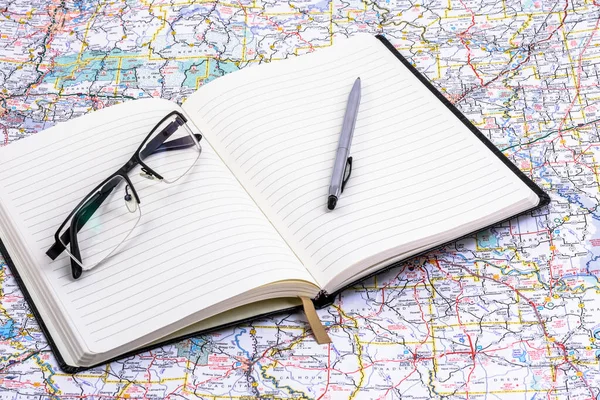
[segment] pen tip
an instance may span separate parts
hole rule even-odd
[[[337,197],[333,195],[330,195],[328,198],[328,208],[329,210],[333,210],[335,207],[337,203]]]

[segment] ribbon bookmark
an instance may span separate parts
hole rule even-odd
[[[307,318],[312,331],[317,343],[320,344],[327,344],[332,342],[329,336],[321,322],[317,314],[313,304],[312,300],[306,297],[299,296],[303,304],[304,312]]]

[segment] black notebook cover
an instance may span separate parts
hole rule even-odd
[[[247,322],[272,315],[278,315],[300,311],[302,307],[298,306],[260,315],[211,328],[207,330],[184,335],[164,341],[160,343],[136,349],[104,362],[88,367],[79,367],[69,365],[65,362],[30,296],[26,287],[20,276],[17,269],[0,237],[0,253],[11,270],[21,290],[45,336],[61,369],[67,373],[74,373],[85,370],[162,346],[178,342],[191,337]],[[538,205],[530,209],[494,224],[495,225],[528,213],[540,207],[546,206],[550,201],[550,197],[511,162],[449,101],[422,75],[403,57],[385,37],[381,35],[375,36],[389,49],[410,72],[415,75],[424,86],[430,91],[478,138],[539,197]],[[336,296],[345,289],[353,286],[358,282],[354,282],[330,294],[323,292],[314,300],[316,308],[323,308],[333,303]],[[418,254],[411,256],[411,259],[445,246],[463,238],[471,236],[477,232],[490,228],[486,227],[430,249],[426,250]],[[408,260],[401,260],[360,279],[365,280],[382,272],[399,266]]]

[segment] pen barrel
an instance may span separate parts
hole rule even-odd
[[[347,159],[349,154],[349,148],[338,148],[336,154],[335,163],[333,168],[332,175],[331,183],[329,189],[329,195],[333,195],[338,196],[341,192],[341,188],[347,163]]]
[[[337,150],[333,168],[331,182],[329,188],[329,195],[338,197],[341,192],[347,166],[350,149],[357,117],[361,94],[361,83],[360,78],[357,78],[350,92],[345,112]]]
[[[358,79],[350,93],[344,116],[341,133],[338,145],[338,149],[344,148],[349,149],[351,146],[353,136],[358,113],[361,93],[359,80]]]

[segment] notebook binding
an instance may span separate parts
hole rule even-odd
[[[313,302],[316,308],[321,308],[326,306],[332,303],[333,301],[332,295],[331,297],[328,292],[324,290],[320,290],[314,299]]]

